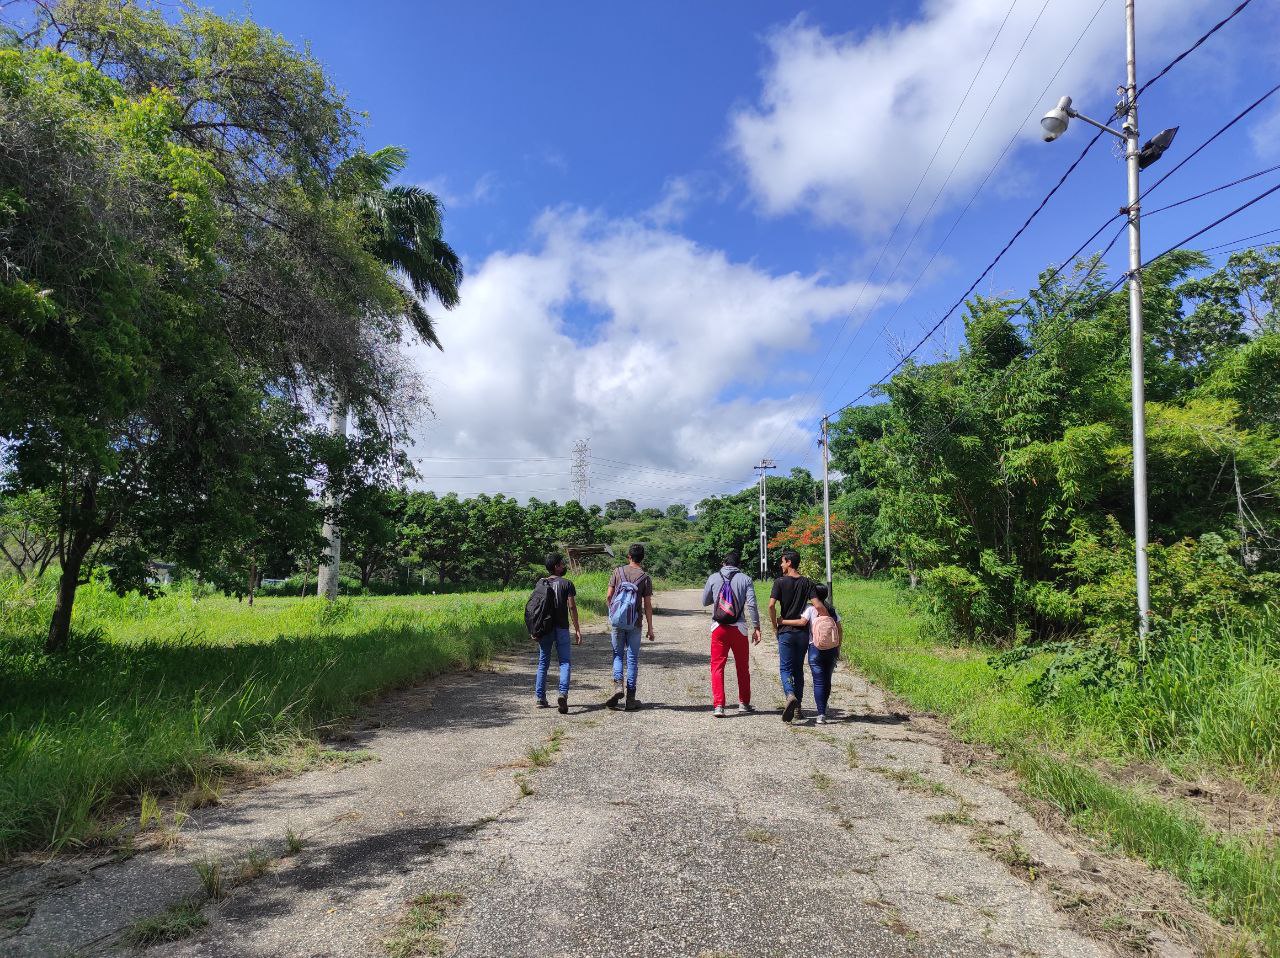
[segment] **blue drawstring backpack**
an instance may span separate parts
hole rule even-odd
[[[638,602],[639,596],[637,587],[635,583],[622,579],[615,591],[609,606],[608,615],[611,626],[621,628],[633,628],[637,625],[639,617]]]

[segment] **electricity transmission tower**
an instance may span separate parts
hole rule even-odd
[[[761,579],[766,578],[768,573],[767,540],[767,497],[766,474],[767,470],[776,469],[776,465],[773,459],[762,459],[754,469],[759,473],[759,549],[760,575]]]
[[[572,451],[571,482],[578,502],[584,505],[590,488],[589,464],[590,452],[589,439],[581,439],[574,443]]]

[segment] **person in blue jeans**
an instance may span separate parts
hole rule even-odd
[[[566,566],[564,558],[560,553],[549,553],[545,562],[550,590],[554,598],[554,628],[551,632],[537,640],[539,650],[535,682],[536,705],[540,708],[550,707],[546,695],[546,680],[553,648],[559,664],[559,680],[557,706],[560,714],[567,714],[571,664],[570,620],[574,635],[573,644],[580,646],[582,639],[576,603],[576,589],[573,583],[564,577]]]
[[[813,689],[816,711],[816,724],[826,724],[828,715],[828,705],[832,684],[832,677],[839,658],[839,647],[821,650],[811,641],[806,652],[813,683]],[[829,590],[825,584],[819,583],[814,585],[815,597],[821,605],[811,604],[805,608],[799,620],[783,620],[780,625],[806,626],[812,634],[814,621],[820,616],[830,616],[840,623],[840,618],[829,598]]]
[[[782,717],[785,723],[796,717],[803,718],[804,669],[809,643],[809,632],[807,623],[803,618],[804,609],[816,601],[813,582],[799,573],[800,556],[794,549],[785,549],[780,556],[781,575],[773,581],[768,608],[770,619],[778,641],[780,678],[786,701]]]
[[[652,605],[653,586],[651,578],[643,568],[646,548],[637,542],[628,549],[628,564],[614,569],[606,594],[606,607],[610,607],[615,594],[624,582],[633,584],[636,590],[637,614],[634,627],[611,626],[614,691],[605,704],[615,709],[625,695],[625,711],[635,711],[642,705],[636,696],[642,620],[647,626],[647,639],[651,642],[655,641]]]

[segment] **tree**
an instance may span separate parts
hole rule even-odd
[[[473,555],[473,567],[484,577],[491,575],[497,578],[503,588],[507,587],[517,573],[538,559],[539,544],[532,533],[526,512],[516,500],[500,494],[495,496],[482,495],[470,500],[471,507],[468,519],[467,540]]]
[[[403,311],[423,341],[438,348],[443,348],[423,301],[432,296],[449,310],[458,303],[463,270],[460,259],[443,238],[442,211],[436,196],[416,186],[390,185],[391,179],[405,168],[408,152],[398,147],[387,147],[370,154],[358,153],[340,163],[335,173],[332,186],[337,197],[357,204],[366,222],[372,251],[394,281],[404,284]],[[336,595],[340,558],[340,524],[335,513],[340,510],[341,498],[330,488],[327,497],[325,532],[327,562],[321,565],[319,592],[331,599]],[[339,437],[346,438],[347,398],[340,392],[334,398],[333,432]]]
[[[389,567],[397,557],[402,523],[406,505],[406,495],[398,489],[372,484],[362,486],[346,496],[343,502],[342,521],[344,540],[354,563],[359,570],[361,587],[367,590],[375,573]]]
[[[56,547],[57,512],[55,500],[45,490],[33,490],[4,496],[0,500],[0,552],[22,580],[41,578],[54,558]]]
[[[365,432],[392,440],[401,435],[417,389],[393,349],[403,329],[405,297],[370,251],[365,214],[327,186],[355,136],[354,120],[314,59],[248,21],[233,22],[190,7],[171,21],[157,8],[92,0],[67,0],[44,9],[42,24],[21,47],[0,52],[0,380],[0,431],[8,486],[16,490],[46,490],[56,499],[59,585],[46,648],[66,646],[76,588],[103,561],[118,589],[144,583],[148,556],[155,548],[198,571],[242,536],[241,509],[253,495],[261,441],[286,442],[263,428],[272,399],[304,411],[309,397],[339,393],[350,398]]]
[[[688,522],[688,510],[686,506],[682,504],[674,504],[667,507],[664,514],[667,519],[684,523]]]
[[[439,582],[460,580],[467,572],[468,557],[473,551],[468,545],[469,509],[453,492],[439,498],[432,492],[414,492],[407,495],[399,535],[399,548],[410,562],[431,569]]]
[[[637,511],[636,503],[628,499],[618,498],[605,504],[605,518],[609,521],[625,520],[635,516]]]

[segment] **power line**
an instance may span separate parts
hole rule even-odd
[[[849,311],[835,337],[836,342],[843,336],[884,256],[901,226],[961,113],[1004,29],[1019,0],[1013,0],[975,72],[951,119],[939,140],[933,153],[922,172],[913,192],[902,209],[898,219],[881,248],[876,260],[863,283],[853,307]],[[810,390],[826,364],[826,357],[813,373],[805,391]],[[778,430],[767,451],[771,450],[786,429],[785,425]]]
[[[1274,172],[1280,171],[1280,163],[1265,169],[1239,178],[1230,182],[1147,212],[1143,215],[1149,217],[1203,198]]]
[[[1280,227],[1278,227],[1225,242],[1214,246],[1206,247],[1203,252],[1210,252],[1243,243],[1280,232]]]
[[[981,194],[989,181],[1021,135],[1023,130],[1028,122],[1043,102],[1044,97],[1073,55],[1094,24],[1108,0],[1100,0],[1099,4],[1074,41],[1043,88],[1033,101],[1027,113],[1018,125],[996,159],[989,167],[987,171],[954,220],[927,263],[917,276],[907,294],[899,303],[894,312],[878,332],[868,348],[855,364],[853,369],[845,377],[837,391],[843,387],[865,360],[874,346],[887,330],[889,325],[903,303],[908,300],[918,284],[946,245],[965,216]],[[801,418],[807,418],[819,404],[837,370],[853,345],[855,340],[851,340],[844,349],[820,391],[809,404]],[[1093,146],[1097,138],[1089,143],[1080,157],[1067,172],[1064,177],[1069,175]],[[771,450],[786,427],[784,425],[768,448]],[[1037,23],[1044,10],[1043,6],[1037,18]],[[988,104],[988,111],[994,99],[995,93],[992,99]],[[1032,214],[1031,220],[1035,218],[1039,210]],[[1010,71],[1017,58],[1015,55],[1015,59],[1010,65]],[[1023,42],[1023,47],[1025,47],[1029,34]],[[787,451],[795,448],[793,444]],[[1004,79],[1007,79],[1008,73],[1007,71]],[[880,265],[878,258],[876,266]],[[859,303],[862,298],[860,292]],[[877,297],[877,306],[880,301]],[[998,86],[995,94],[999,92]],[[973,133],[969,139],[972,141]],[[876,267],[872,268],[873,274]],[[1000,85],[1003,86],[1003,78]],[[883,256],[883,248],[880,255]],[[1020,49],[1018,55],[1022,54]],[[812,379],[809,385],[812,386]],[[874,308],[869,312],[874,312]]]
[[[732,479],[687,473],[661,467],[648,466],[601,457],[591,456],[592,461],[612,464],[625,467],[637,469],[671,474],[684,477],[707,480],[713,482],[731,483],[740,481],[736,478]]]
[[[1140,195],[1144,198],[1171,177],[1197,155],[1273,95],[1280,90],[1280,84],[1277,84],[1244,109],[1222,127],[1211,135],[1190,153],[1176,164],[1158,180]]]
[[[1252,0],[1244,0],[1227,16],[1218,22],[1190,46],[1175,57],[1151,78],[1139,87],[1135,94],[1139,96],[1157,82],[1239,14],[1251,4]]]
[[[1186,237],[1161,253],[1142,264],[1143,269],[1167,255],[1184,246],[1215,227],[1230,219],[1264,199],[1280,190],[1280,182],[1262,193],[1257,195],[1211,223]]]

